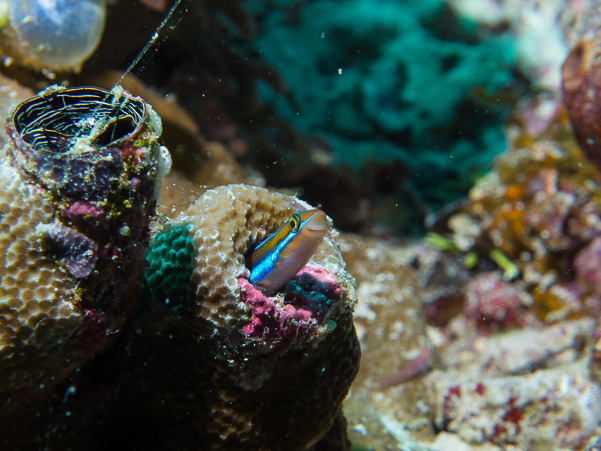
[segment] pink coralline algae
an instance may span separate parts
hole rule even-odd
[[[244,330],[248,337],[289,341],[297,336],[303,336],[310,333],[314,328],[311,319],[311,312],[303,309],[297,309],[289,303],[283,306],[276,305],[276,298],[266,297],[249,282],[244,278],[239,278],[242,301],[250,307],[252,312],[252,320],[244,326]]]
[[[252,320],[243,326],[244,331],[249,338],[261,338],[276,343],[286,344],[295,339],[304,339],[313,334],[317,333],[317,325],[321,325],[326,317],[332,303],[340,299],[342,293],[340,287],[336,284],[335,276],[325,269],[307,265],[299,271],[295,278],[288,284],[283,303],[275,297],[267,297],[253,286],[246,278],[240,277],[238,280],[241,292],[241,300],[250,307],[252,314]]]
[[[84,201],[79,201],[60,211],[61,215],[75,223],[89,222],[95,224],[105,216],[105,211],[100,207]]]
[[[536,320],[533,314],[526,309],[532,304],[532,298],[527,293],[504,281],[499,273],[493,272],[478,275],[469,282],[466,295],[466,304],[462,314],[467,318],[473,320],[480,331],[494,331],[508,327],[521,328],[534,324]]]

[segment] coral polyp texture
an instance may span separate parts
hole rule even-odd
[[[173,223],[187,226],[196,251],[194,267],[192,271],[192,281],[195,288],[195,302],[194,311],[199,328],[205,333],[235,339],[231,334],[240,335],[243,326],[253,320],[252,310],[248,305],[251,301],[244,302],[247,291],[241,291],[241,278],[248,280],[250,273],[245,261],[251,250],[259,244],[293,214],[309,208],[297,199],[261,188],[242,185],[231,185],[208,191]],[[328,273],[326,277],[343,278],[335,283],[346,285],[347,293],[352,285],[350,276],[345,272],[345,264],[330,233],[319,245],[309,263]],[[332,304],[336,311],[353,300],[344,300]],[[316,284],[320,277],[315,276]]]
[[[5,409],[36,393],[43,393],[92,356],[96,350],[121,328],[137,302],[139,283],[145,263],[144,253],[150,237],[149,222],[155,206],[155,194],[160,188],[160,177],[169,167],[168,152],[156,142],[161,131],[160,118],[141,100],[121,91],[111,92],[95,88],[59,88],[53,87],[17,106],[5,127],[10,140],[0,156],[0,398]]]
[[[132,347],[132,357],[125,372],[115,415],[127,406],[128,416],[144,425],[151,411],[169,448],[176,449],[189,443],[204,444],[202,449],[241,450],[309,450],[323,438],[329,443],[338,443],[333,449],[348,449],[341,404],[358,369],[359,347],[352,320],[352,312],[356,297],[354,280],[348,273],[337,244],[337,232],[331,230],[323,237],[308,264],[284,287],[268,297],[250,283],[244,257],[293,214],[311,208],[296,198],[245,185],[230,185],[208,191],[192,206],[158,234],[149,255],[150,269],[146,272],[156,311],[164,308],[167,324],[159,335],[153,326],[141,326]],[[158,273],[164,274],[169,282],[162,284]],[[132,429],[130,434],[143,433]]]
[[[36,227],[42,224],[50,224],[53,220],[53,209],[45,192],[35,185],[24,184],[15,168],[9,165],[4,154],[0,170],[0,210],[1,214],[0,225],[2,233],[0,239],[0,275],[2,282],[0,288],[0,306],[2,317],[0,356],[2,363],[0,370],[0,391],[6,396],[12,391],[31,384],[43,376],[49,362],[77,345],[75,341],[67,339],[82,325],[84,316],[74,309],[76,280],[70,280],[57,263],[45,259],[37,240]]]

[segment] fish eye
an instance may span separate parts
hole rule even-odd
[[[300,217],[296,214],[292,216],[292,217],[290,220],[290,228],[291,232],[295,233],[299,231]]]

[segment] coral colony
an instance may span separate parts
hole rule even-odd
[[[601,2],[507,0],[247,2],[0,0],[0,114],[5,120],[0,157],[0,449],[73,449],[389,451],[601,449],[601,216],[600,79]],[[462,196],[434,214],[432,208]],[[165,42],[168,29],[178,38]]]
[[[5,400],[29,395],[41,385],[47,390],[84,362],[92,349],[98,348],[122,327],[135,305],[139,290],[137,279],[145,267],[144,250],[150,239],[148,229],[161,174],[168,170],[171,161],[158,144],[161,127],[159,118],[148,104],[124,91],[116,94],[96,88],[51,88],[18,106],[6,125],[10,143],[3,151],[2,224],[3,228],[2,303],[5,307],[4,318],[10,319],[3,331],[3,353],[6,359],[2,369],[5,379],[1,389]],[[101,114],[110,108],[114,113],[109,122]],[[80,123],[87,117],[93,118],[99,113],[97,122]]]
[[[149,412],[165,414],[164,432],[169,435],[169,446],[183,446],[191,440],[216,449],[307,449],[322,438],[345,447],[346,431],[334,426],[344,421],[340,406],[358,369],[359,350],[351,315],[356,297],[353,280],[346,270],[333,231],[321,238],[316,251],[305,266],[285,288],[267,296],[249,282],[250,271],[245,264],[246,255],[298,211],[307,210],[307,205],[295,198],[246,185],[230,185],[208,191],[160,232],[152,242],[146,278],[152,291],[150,301],[145,307],[150,318],[161,311],[164,324],[160,334],[154,333],[157,323],[149,329],[142,327],[133,342],[132,359],[123,374],[119,398],[111,408],[111,415],[126,411],[143,417]],[[284,415],[282,398],[295,404],[295,416]],[[181,400],[161,410],[165,398]],[[131,409],[131,396],[146,400]],[[304,379],[316,382],[298,390]],[[152,377],[144,376],[147,368],[152,368]],[[146,378],[145,384],[139,385],[140,377]],[[174,378],[181,384],[171,384]]]

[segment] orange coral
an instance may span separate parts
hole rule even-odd
[[[509,150],[496,159],[493,170],[479,181],[470,193],[470,201],[460,209],[459,213],[468,215],[475,219],[481,231],[473,247],[483,256],[493,249],[500,250],[518,269],[535,301],[535,308],[542,319],[550,313],[565,309],[565,317],[569,317],[576,310],[573,305],[578,296],[567,295],[557,287],[570,282],[573,255],[601,231],[601,174],[585,158],[569,130],[565,110],[557,106],[554,118],[540,135],[530,134],[526,116],[523,112],[528,106],[515,114],[508,128]],[[553,314],[546,319],[554,320]]]

